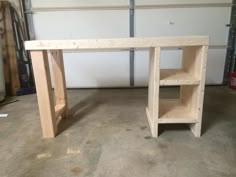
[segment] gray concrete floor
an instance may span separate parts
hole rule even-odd
[[[147,89],[111,89],[89,90],[69,90],[68,94],[72,116],[71,118],[63,122],[60,126],[60,133],[55,139],[41,139],[41,130],[36,95],[32,95],[17,97],[20,101],[0,108],[0,113],[9,113],[8,118],[0,118],[0,177],[120,177],[227,177],[236,177],[236,92],[225,87],[208,87],[206,91],[203,118],[203,134],[201,138],[195,138],[185,125],[164,125],[160,126],[160,135],[158,139],[151,138],[151,135],[145,113],[145,106],[147,102]],[[175,94],[176,88],[172,89],[163,89],[161,92],[163,97]]]

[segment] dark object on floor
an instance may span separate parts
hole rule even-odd
[[[16,90],[16,94],[17,96],[30,94],[35,93],[35,90],[33,78],[32,69],[30,57],[28,52],[25,51],[24,46],[24,38],[25,40],[24,34],[21,23],[20,19],[15,9],[11,6],[10,8],[11,14],[14,37],[16,45],[16,54],[18,69],[19,78],[20,84],[20,88]]]
[[[29,40],[26,34],[22,19],[18,15],[16,11],[8,1],[0,1],[0,16],[2,16],[1,26],[4,26],[1,34],[3,47],[2,46],[2,50],[4,69],[5,84],[6,90],[6,95],[9,96],[21,95],[26,94],[35,93],[34,83],[32,71],[31,61],[29,52],[25,51],[24,46],[24,41]]]

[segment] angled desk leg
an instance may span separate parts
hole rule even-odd
[[[160,49],[159,47],[157,48],[152,48],[150,49],[149,68],[149,77],[148,96],[148,108],[146,108],[146,112],[152,135],[153,137],[157,137],[158,135],[158,124],[159,100],[159,87],[160,73],[160,69],[159,65],[160,61]]]
[[[52,64],[52,68],[54,80],[54,85],[55,99],[56,103],[55,110],[57,122],[58,124],[60,120],[60,118],[66,117],[68,114],[68,104],[66,90],[65,74],[64,69],[63,55],[62,50],[51,50],[50,52]]]
[[[55,113],[53,98],[51,87],[51,81],[50,77],[49,68],[48,58],[47,51],[31,51],[31,55],[34,74],[36,87],[37,91],[37,96],[39,108],[41,124],[42,128],[43,137],[46,138],[50,138],[55,137],[57,130],[56,120]]]

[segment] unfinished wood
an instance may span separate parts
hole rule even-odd
[[[196,96],[196,104],[194,105],[195,107],[196,112],[198,121],[199,122],[195,124],[191,124],[190,127],[191,130],[196,137],[200,137],[201,135],[202,118],[203,108],[204,95],[205,87],[205,80],[206,74],[207,60],[208,46],[202,46],[200,51],[199,49],[199,51],[201,58],[201,62],[200,62],[198,67],[200,68],[199,74],[201,82],[197,91]]]
[[[160,72],[160,84],[161,86],[176,85],[196,85],[200,83],[200,80],[196,78],[193,74],[183,71],[185,70],[179,69],[161,69]]]
[[[55,113],[56,123],[57,127],[58,125],[63,118],[64,118],[65,112],[65,107],[66,109],[65,104],[59,104],[55,106]]]
[[[58,126],[63,118],[63,116],[59,115],[56,120],[56,125]]]
[[[183,86],[181,86],[180,94],[180,98],[182,102],[186,105],[186,107],[196,115],[196,119],[198,120],[198,124],[192,124],[190,125],[194,125],[190,127],[195,127],[195,125],[200,125],[198,130],[200,131],[196,134],[193,130],[195,136],[199,137],[200,136],[201,126],[201,116],[198,115],[199,109],[200,104],[199,106],[198,100],[201,93],[199,92],[202,87],[202,83],[204,88],[205,86],[205,82],[203,85],[202,80],[202,73],[201,75],[203,64],[202,66],[203,59],[204,61],[203,54],[203,47],[201,46],[189,47],[189,46],[183,48],[183,53],[182,66],[185,71],[192,74],[195,78],[199,78],[200,82],[199,86],[195,87]]]
[[[40,117],[43,135],[44,138],[51,138],[55,136],[57,131],[56,121],[54,104],[53,99],[51,87],[51,82],[50,78],[49,67],[47,51],[31,51],[31,55],[34,74],[37,93],[38,103],[39,107]]]
[[[150,128],[151,128],[151,133],[153,137],[153,134],[156,134],[154,133],[152,128],[154,123],[153,124],[153,120],[151,116],[150,115],[148,108],[146,108],[146,114]]]
[[[185,47],[183,50],[183,57],[182,66],[184,70],[190,73],[196,77],[201,81],[199,86],[194,88],[183,86],[181,88],[181,100],[187,104],[190,110],[191,109],[195,113],[199,122],[199,123],[195,124],[191,124],[191,129],[196,137],[200,137],[201,133],[201,127],[202,111],[202,107],[203,101],[200,101],[204,94],[204,91],[202,94],[202,89],[204,90],[205,84],[206,61],[207,53],[202,45],[198,47]]]
[[[52,64],[52,68],[54,80],[54,85],[55,99],[56,105],[65,105],[65,111],[63,116],[61,117],[65,117],[67,115],[68,111],[68,103],[66,89],[65,74],[64,67],[63,54],[61,50],[51,50],[50,53]]]
[[[190,112],[190,111],[193,112],[196,116],[197,112],[197,108],[196,106],[198,93],[199,85],[197,86],[192,86],[182,85],[180,88],[180,99],[183,105],[185,105],[186,109]]]
[[[67,44],[67,49],[104,49],[146,47],[150,48],[149,75],[148,102],[148,106],[146,109],[147,118],[150,126],[152,137],[158,137],[158,124],[179,123],[187,123],[191,125],[191,129],[195,136],[199,137],[201,134],[202,110],[205,80],[207,57],[208,43],[208,37],[185,37],[181,38],[177,37],[172,37],[170,38],[154,38],[120,39],[82,40],[74,41],[61,41],[58,43],[54,41],[42,42],[37,41],[33,42],[26,42],[26,46],[29,46],[28,50],[33,49],[37,50],[31,52],[36,82],[40,113],[40,114],[44,137],[51,137],[55,136],[56,129],[65,112],[67,111],[67,102],[65,80],[62,50],[54,50],[54,48],[64,49]],[[168,69],[160,70],[160,51],[161,47],[172,47],[176,45],[177,46],[183,47],[183,54],[182,69]],[[159,90],[161,85],[180,85],[180,98],[176,99],[159,99]],[[52,65],[55,84],[56,107],[53,107],[51,88],[51,83],[49,73],[47,51],[36,51],[43,48],[52,49],[50,53],[52,61]]]
[[[208,45],[209,43],[209,38],[205,36],[188,36],[184,37],[170,37],[148,38],[133,38],[111,39],[102,39],[80,40],[52,40],[46,41],[48,40],[34,41],[27,41],[25,42],[25,46],[26,50],[58,50],[56,49],[65,50],[85,50],[108,49],[119,49],[140,48],[163,47],[174,47],[189,46],[193,46]]]
[[[187,74],[190,78],[188,79],[194,79],[200,82],[196,85],[190,85],[185,83],[179,84],[181,85],[180,94],[180,99],[164,100],[160,100],[159,105],[160,103],[159,110],[159,116],[158,123],[186,123],[190,124],[190,127],[193,133],[196,137],[200,137],[201,135],[202,114],[203,102],[204,91],[205,85],[206,65],[207,61],[207,54],[208,46],[188,46],[183,48],[182,71]],[[173,73],[169,75],[168,70],[165,78],[173,77]],[[182,75],[182,76],[178,78],[187,78]],[[164,78],[163,74],[162,75]]]
[[[56,104],[55,109],[55,115],[56,119],[60,116],[64,116],[62,115],[64,112],[66,107],[65,104]]]
[[[189,73],[190,74],[194,77],[198,78],[200,80],[201,65],[202,59],[202,46],[193,46],[191,47],[187,46],[189,47],[184,47],[183,49],[182,66],[182,67],[184,71]]]
[[[6,94],[9,95],[13,94],[12,93],[11,85],[11,81],[10,74],[11,76],[10,68],[10,64],[8,58],[8,54],[7,45],[6,47],[7,42],[6,35],[2,35],[1,38],[2,36],[2,58],[3,62],[4,76],[6,90]],[[5,29],[5,22],[4,24],[5,16],[5,11],[4,2],[0,1],[0,11],[2,19],[3,19],[1,23],[1,26],[3,30],[2,29],[3,34],[4,34],[6,30]]]
[[[149,77],[148,96],[148,107],[146,110],[147,116],[151,130],[152,135],[153,137],[157,137],[158,135],[158,125],[157,121],[158,117],[159,91],[159,83],[160,75],[159,71],[160,67],[160,48],[151,48],[149,54],[150,52],[149,61]]]
[[[7,74],[9,74],[10,78],[10,83],[11,95],[16,95],[16,91],[20,88],[20,83],[19,79],[18,68],[17,59],[15,42],[14,38],[14,34],[13,30],[11,12],[10,10],[11,6],[9,2],[4,1],[3,3],[2,1],[2,7],[4,10],[3,20],[4,24],[4,35],[3,35],[5,40],[6,58],[7,62],[9,65],[9,70]]]
[[[159,116],[158,123],[195,123],[198,121],[196,115],[187,106],[182,103],[180,99],[160,99],[159,104]]]

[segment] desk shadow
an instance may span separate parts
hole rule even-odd
[[[228,122],[233,122],[234,118],[234,105],[236,104],[236,100],[234,95],[230,94],[227,87],[207,87],[204,102],[203,114],[202,121],[202,135],[204,135],[207,131],[223,122],[230,121]]]
[[[189,131],[189,126],[186,124],[160,124],[158,127],[158,135],[160,135],[166,131]]]
[[[96,99],[94,99],[97,94],[100,94],[96,92],[96,93],[93,94],[87,97],[78,103],[73,106],[74,107],[69,108],[68,114],[66,118],[62,119],[58,125],[58,134],[62,133],[64,131],[73,125],[77,122],[80,121],[86,117],[86,115],[90,114],[98,108],[102,103],[101,101],[96,101]]]

